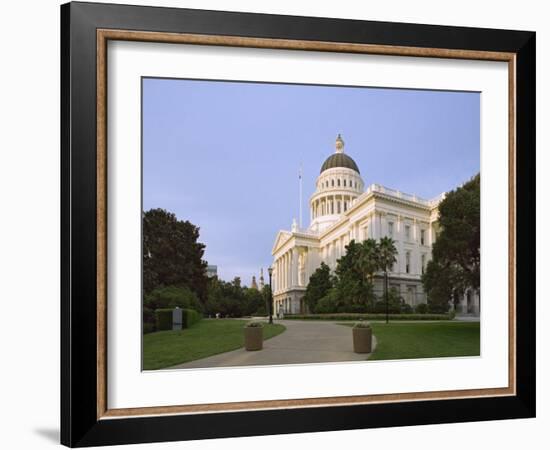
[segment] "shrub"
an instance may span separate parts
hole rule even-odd
[[[341,313],[365,313],[369,312],[368,310],[368,306],[364,304],[343,304],[338,307],[336,311],[332,311],[334,312]]]
[[[155,317],[156,331],[172,330],[173,324],[173,309],[169,308],[163,309],[157,309],[155,312]],[[188,328],[190,327],[202,319],[202,315],[196,311],[191,309],[182,309],[182,328]]]
[[[384,321],[387,315],[380,313],[369,313],[365,314],[349,313],[332,313],[330,314],[291,315],[285,315],[285,319],[306,320],[321,320],[342,321],[377,320]],[[394,321],[409,320],[450,320],[451,316],[448,314],[389,314],[389,319]]]
[[[154,323],[144,323],[143,326],[143,334],[146,334],[151,333],[155,331],[155,327]]]
[[[202,319],[202,315],[196,311],[192,309],[183,309],[182,312],[182,327],[184,328],[188,328],[198,322]]]
[[[388,304],[388,312],[391,314],[399,314],[401,311],[401,304],[397,302],[393,301],[389,301]],[[386,303],[384,300],[380,300],[378,301],[377,301],[374,307],[374,313],[384,313],[385,315],[386,309]]]
[[[400,309],[401,314],[411,314],[414,312],[412,307],[408,304],[403,302]]]
[[[338,310],[338,303],[337,294],[335,289],[331,289],[328,294],[321,298],[317,303],[315,307],[315,313],[332,313]]]
[[[190,309],[194,309],[196,311],[202,311],[202,306],[196,294],[186,287],[170,286],[155,288],[153,291],[144,297],[144,306],[152,310],[173,308],[177,307]]]
[[[439,314],[448,312],[450,307],[448,301],[442,302],[430,301],[430,299],[428,299],[428,303],[427,308],[430,313],[434,313]]]
[[[155,325],[156,331],[172,330],[172,314],[173,308],[165,308],[163,309],[159,309],[155,310]]]
[[[418,314],[426,314],[428,311],[428,305],[425,303],[421,303],[417,305],[416,304],[415,311]]]
[[[154,331],[155,325],[155,316],[154,311],[149,308],[145,306],[144,306],[142,310],[143,323],[144,329],[145,329],[146,324],[149,328],[150,326],[153,332]]]

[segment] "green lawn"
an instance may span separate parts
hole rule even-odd
[[[222,319],[204,319],[188,329],[173,331],[161,331],[143,335],[143,370],[149,370],[160,369],[237,349],[244,346],[244,337],[243,328],[248,321],[244,320]],[[277,324],[270,325],[266,323],[264,327],[264,339],[268,339],[281,333],[286,329],[283,325]]]
[[[393,323],[388,324],[382,323],[370,323],[377,341],[376,349],[368,360],[385,360],[419,358],[465,356],[478,356],[480,352],[480,322],[433,322],[411,323]],[[341,324],[351,326],[353,324]]]

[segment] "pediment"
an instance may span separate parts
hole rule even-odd
[[[288,239],[292,236],[292,232],[282,230],[278,232],[276,237],[275,242],[272,248],[272,254],[274,254],[280,247],[286,243]]]

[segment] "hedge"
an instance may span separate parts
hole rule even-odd
[[[183,328],[188,328],[200,321],[202,317],[201,314],[196,311],[192,309],[182,309],[182,320]]]
[[[163,308],[155,310],[155,317],[156,331],[172,330],[173,324],[172,313],[173,315],[173,308]],[[202,315],[196,311],[191,309],[182,309],[182,328],[188,328],[196,323],[202,319]]]
[[[285,314],[285,319],[304,320],[321,320],[344,321],[348,320],[352,321],[365,320],[386,320],[386,314],[372,313],[356,313],[352,314],[348,313],[328,313],[326,314],[291,315]],[[397,321],[410,320],[450,320],[454,317],[448,314],[389,314],[388,316],[389,320]]]
[[[173,308],[165,308],[163,309],[159,309],[155,310],[155,317],[156,331],[171,330],[172,328],[172,314]]]
[[[143,323],[143,334],[147,334],[151,333],[155,331],[154,324],[152,323]]]

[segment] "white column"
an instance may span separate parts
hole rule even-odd
[[[397,260],[396,265],[396,270],[399,272],[404,272],[404,260],[403,239],[404,233],[402,216],[398,215],[396,221],[394,233],[395,235],[396,245],[398,252]]]
[[[287,253],[285,253],[284,258],[285,263],[284,263],[285,281],[285,289],[288,289],[289,285],[288,274],[288,257]]]
[[[278,258],[276,262],[276,291],[279,291],[280,289],[281,281],[280,262],[280,258]]]
[[[286,290],[288,287],[288,278],[287,263],[287,259],[286,252],[283,256],[283,263],[284,281],[284,289]]]
[[[290,288],[295,285],[294,284],[294,278],[293,274],[294,270],[293,265],[294,267],[293,257],[294,249],[290,249],[288,253],[288,287]]]
[[[296,287],[299,283],[298,282],[299,271],[298,262],[298,253],[296,248],[294,247],[291,251],[291,274],[292,278],[291,285]]]
[[[278,293],[281,289],[281,257],[277,258],[277,291]]]
[[[281,290],[283,290],[286,288],[286,284],[285,265],[285,256],[283,253],[281,256]]]
[[[294,284],[294,249],[289,250],[289,287],[292,287]]]
[[[278,275],[277,268],[277,264],[276,259],[273,263],[273,277],[272,282],[273,286],[273,292],[276,292],[277,290],[277,281]]]

